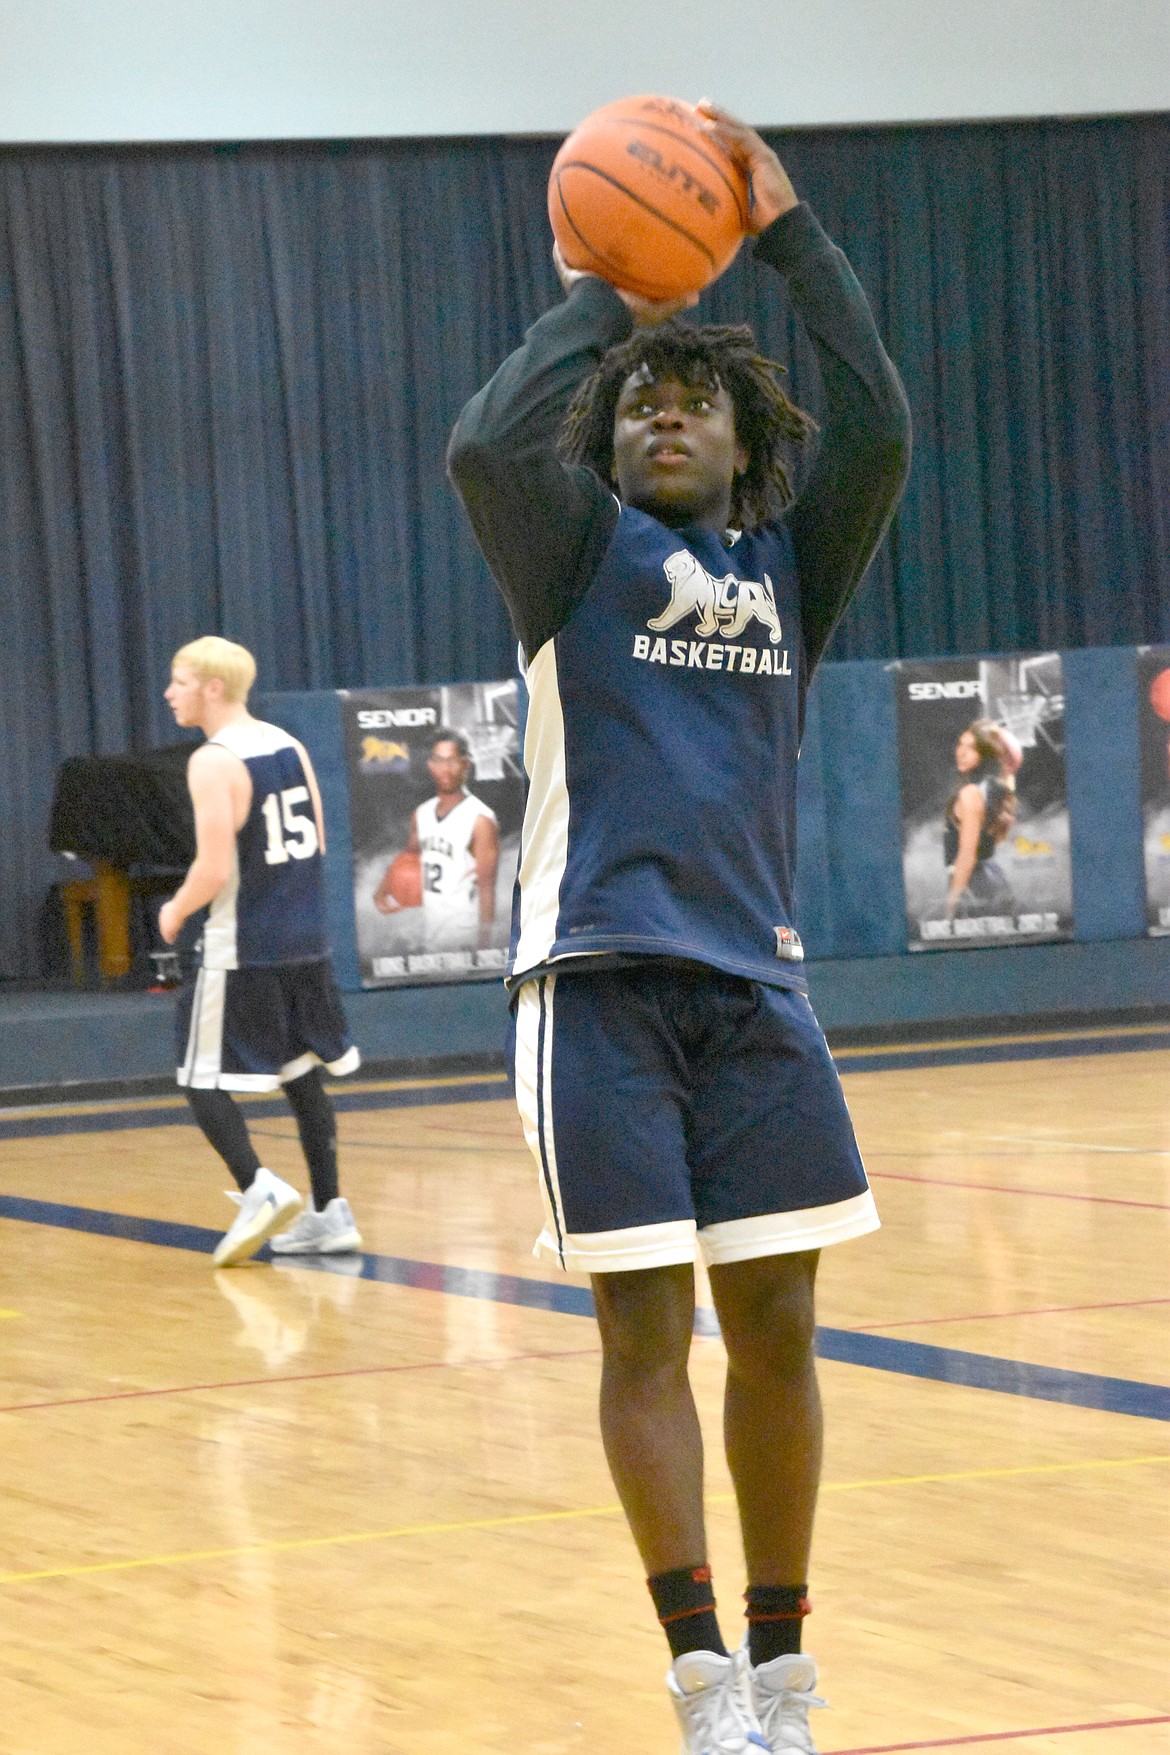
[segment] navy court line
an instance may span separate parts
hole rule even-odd
[[[890,1337],[819,1327],[816,1344],[818,1356],[836,1362],[954,1385],[1154,1420],[1170,1421],[1170,1386],[1096,1375],[945,1348]],[[584,1287],[386,1255],[367,1254],[350,1258],[284,1259],[282,1266],[338,1273],[406,1287],[577,1316],[594,1315],[592,1294]],[[221,1233],[207,1228],[13,1196],[0,1196],[0,1217],[209,1255]],[[707,1335],[718,1334],[712,1311],[696,1312],[696,1332]],[[266,1245],[257,1259],[271,1259]]]
[[[191,1127],[195,1125],[185,1102],[164,1108],[125,1107],[62,1115],[39,1115],[26,1109],[20,1115],[6,1117],[0,1109],[0,1140],[177,1126]],[[456,1085],[409,1086],[398,1089],[348,1091],[330,1086],[330,1098],[339,1113],[500,1099],[510,1095],[506,1082],[497,1078]],[[244,1118],[257,1120],[289,1116],[288,1104],[277,1092],[258,1100],[246,1101]]]
[[[1034,1399],[1170,1422],[1170,1386],[1096,1375],[852,1331],[818,1328],[816,1350],[821,1358],[969,1388],[985,1389]]]

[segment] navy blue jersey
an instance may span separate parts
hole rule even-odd
[[[511,966],[516,977],[561,958],[602,953],[677,956],[781,986],[804,987],[791,912],[795,810],[793,778],[799,746],[805,685],[797,577],[789,533],[774,524],[727,544],[713,529],[671,529],[642,511],[623,507],[605,558],[571,618],[531,661],[525,759],[532,782],[518,877],[518,929]]]
[[[244,762],[253,784],[250,810],[237,835],[233,873],[211,904],[203,936],[202,959],[205,968],[222,970],[302,962],[329,955],[322,856],[310,789],[301,756],[292,737],[277,727],[251,718],[224,727],[208,741],[226,748]]]

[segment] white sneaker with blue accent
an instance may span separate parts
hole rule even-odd
[[[321,1212],[310,1206],[304,1210],[289,1231],[271,1237],[271,1249],[275,1255],[314,1255],[350,1253],[361,1249],[362,1241],[346,1199],[336,1196]]]
[[[703,1650],[679,1655],[667,1675],[667,1687],[683,1733],[680,1755],[754,1755],[769,1748],[752,1707],[745,1655],[728,1656]]]
[[[807,1724],[809,1710],[826,1706],[826,1702],[816,1694],[817,1670],[814,1660],[806,1654],[799,1653],[777,1657],[755,1668],[748,1665],[751,1693],[755,1712],[765,1736],[770,1755],[818,1755]]]
[[[302,1197],[294,1188],[262,1166],[247,1190],[243,1194],[229,1191],[229,1197],[237,1202],[240,1210],[236,1219],[214,1250],[212,1259],[215,1267],[232,1266],[248,1258],[291,1217],[302,1207]]]

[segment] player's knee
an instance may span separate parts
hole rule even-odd
[[[815,1301],[811,1275],[792,1270],[784,1258],[777,1258],[776,1272],[758,1271],[728,1288],[726,1280],[716,1301],[730,1365],[740,1375],[774,1378],[800,1376],[812,1361],[815,1337]],[[715,1286],[718,1270],[711,1276]]]
[[[606,1369],[646,1375],[661,1371],[686,1370],[693,1328],[693,1293],[691,1282],[659,1270],[646,1274],[610,1274],[594,1277],[593,1290]]]

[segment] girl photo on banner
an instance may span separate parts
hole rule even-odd
[[[1064,748],[1064,683],[1059,653],[900,663],[891,666],[897,694],[903,833],[903,863],[909,949],[926,950],[1066,939],[1072,937],[1072,896]]]
[[[343,695],[353,851],[356,937],[363,987],[500,977],[504,971],[524,800],[516,681],[351,691]]]
[[[1137,655],[1144,851],[1148,934],[1155,937],[1170,934],[1170,646],[1140,648]]]

